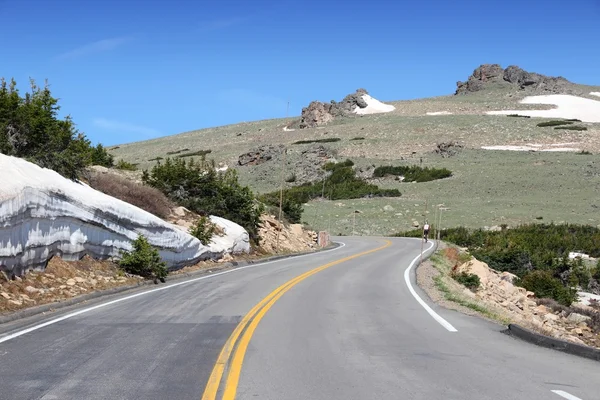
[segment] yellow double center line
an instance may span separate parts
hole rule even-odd
[[[246,351],[254,332],[260,321],[278,299],[294,286],[305,279],[327,268],[383,249],[391,245],[392,241],[386,240],[386,244],[375,249],[363,252],[331,262],[311,270],[281,285],[253,307],[236,327],[225,344],[220,353],[206,385],[202,400],[215,400],[226,366],[237,343],[235,354],[231,360],[222,398],[224,400],[234,400]],[[238,343],[241,334],[242,336]]]

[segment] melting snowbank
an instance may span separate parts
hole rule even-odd
[[[454,113],[447,111],[441,111],[437,112],[427,112],[426,115],[430,116],[447,115],[451,115]]]
[[[556,147],[558,146],[562,146],[565,144],[553,144],[548,147],[546,145],[534,144],[529,144],[525,145],[506,145],[484,146],[480,147],[485,150],[491,150],[514,151],[530,151],[553,152],[577,152],[582,150],[578,148],[568,147]]]
[[[556,105],[556,108],[549,110],[513,110],[491,111],[487,112],[488,115],[500,115],[517,114],[534,117],[578,119],[584,122],[600,122],[600,101],[569,95],[544,95],[540,96],[528,96],[519,102],[523,104],[547,104]]]
[[[363,108],[357,107],[354,110],[355,113],[361,115],[370,114],[383,113],[390,112],[395,110],[394,106],[383,103],[376,99],[366,94],[362,96],[363,100],[367,103],[367,107]]]
[[[599,96],[600,98],[600,92],[590,92],[590,95],[597,96]]]
[[[140,234],[146,236],[151,244],[159,249],[161,256],[169,266],[175,268],[230,252],[249,252],[248,234],[241,226],[221,218],[211,217],[226,233],[225,237],[216,238],[210,246],[205,246],[198,240],[187,233],[151,214],[130,204],[97,191],[84,184],[65,179],[57,173],[21,159],[0,154],[0,263],[0,267],[19,275],[26,269],[43,266],[47,260],[56,254],[67,260],[80,259],[85,253],[97,258],[105,258],[119,256],[121,250],[131,250],[131,242]]]

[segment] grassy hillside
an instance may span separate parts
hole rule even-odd
[[[303,220],[318,229],[331,227],[333,233],[351,234],[354,209],[362,212],[356,215],[356,232],[362,234],[387,234],[409,228],[414,218],[421,220],[425,204],[443,204],[451,209],[444,213],[443,226],[459,226],[476,227],[539,221],[600,224],[600,200],[596,199],[600,188],[600,132],[600,124],[584,124],[588,131],[563,131],[536,125],[548,119],[482,115],[488,110],[543,108],[547,106],[517,104],[523,94],[500,90],[461,96],[445,96],[420,100],[393,102],[397,109],[390,113],[342,119],[324,127],[292,131],[282,130],[293,118],[252,122],[188,132],[158,139],[121,145],[111,150],[115,158],[138,164],[139,168],[149,168],[156,162],[151,159],[211,150],[207,157],[238,169],[241,183],[250,185],[253,190],[264,193],[278,188],[283,159],[277,158],[257,166],[236,167],[237,156],[260,145],[286,144],[288,151],[285,166],[286,174],[292,172],[303,151],[315,144],[292,144],[301,140],[337,138],[342,140],[322,145],[336,152],[339,160],[352,159],[358,167],[369,165],[418,165],[450,169],[454,175],[450,178],[424,183],[401,183],[392,179],[381,179],[374,182],[382,188],[398,188],[403,197],[338,201],[313,200],[306,206]],[[523,145],[533,143],[577,143],[576,147],[591,151],[591,155],[549,152],[521,152],[481,150],[481,146],[502,145]],[[459,141],[466,147],[458,156],[443,158],[433,152],[437,142]],[[429,116],[425,113],[447,111],[454,115]],[[600,91],[590,86],[588,91]]]

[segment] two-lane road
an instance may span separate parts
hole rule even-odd
[[[466,399],[569,399],[600,400],[600,363],[529,345],[499,333],[503,327],[432,305],[414,283],[414,268],[409,275],[413,293],[407,284],[405,271],[420,253],[421,241],[410,239],[339,238],[346,246],[335,250],[258,265],[137,293],[87,311],[84,306],[77,310],[81,313],[41,327],[33,324],[25,334],[22,329],[0,335],[0,399],[198,399],[202,398],[251,399]]]

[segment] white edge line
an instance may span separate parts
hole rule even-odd
[[[579,398],[564,391],[560,390],[550,390],[554,393],[566,399],[571,400],[583,400]]]
[[[45,322],[13,333],[0,338],[0,344],[26,334],[73,317],[101,308],[114,304],[138,297],[179,286],[239,271],[250,268],[258,267],[283,261],[288,261],[309,256],[326,253],[338,250],[346,246],[344,242],[335,242],[341,245],[336,248],[293,257],[289,257],[262,263],[253,264],[196,278],[149,290],[110,301],[77,311],[59,317]]]
[[[404,278],[410,292],[420,305],[439,323],[446,329],[451,332],[457,332],[457,329],[452,326],[451,324],[438,314],[417,294],[412,285],[410,281],[410,272],[415,263],[420,259],[421,255],[427,252],[434,246],[434,242],[432,241],[428,249],[425,250],[416,257],[406,269],[404,273]]]

